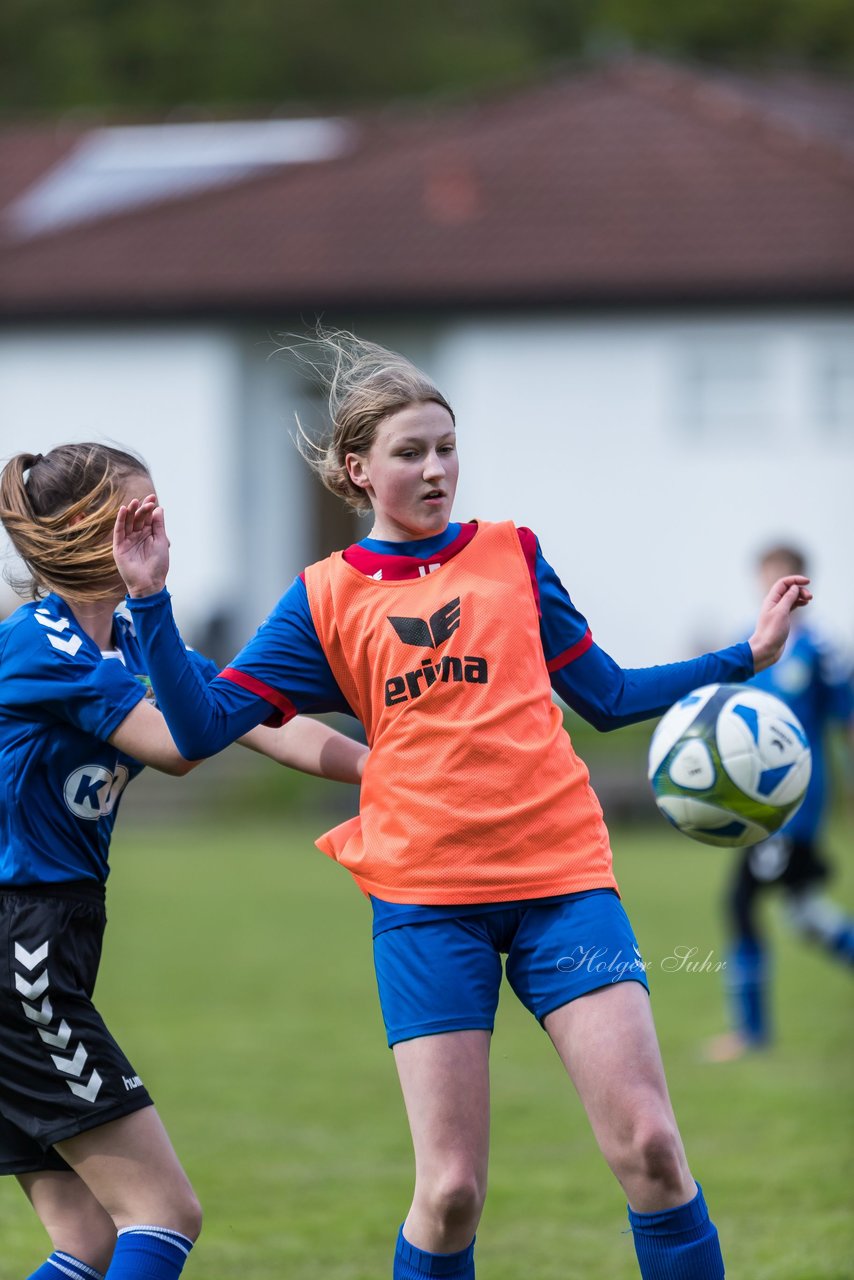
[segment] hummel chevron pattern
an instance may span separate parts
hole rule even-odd
[[[19,943],[15,942],[15,959],[22,967],[30,971],[47,958],[49,947],[49,940],[46,941],[32,953],[28,951]]]
[[[62,1018],[58,1031],[54,1033],[39,1028],[38,1033],[44,1043],[56,1048],[63,1049],[67,1048],[71,1035],[71,1029],[65,1019]]]
[[[73,657],[79,650],[83,642],[79,635],[73,634],[66,639],[56,634],[50,634],[47,639],[54,648]],[[68,629],[71,625],[67,617],[55,620],[37,610],[33,615],[39,624],[47,628],[52,632],[62,632]]]
[[[37,1000],[44,994],[47,989],[49,978],[48,971],[46,968],[39,977],[34,982],[29,982],[18,974],[15,975],[15,985],[18,992],[29,1000]]]
[[[88,1054],[81,1041],[74,1054],[71,1058],[59,1056],[55,1054],[50,1055],[57,1069],[75,1077],[79,1076],[88,1057]]]
[[[46,611],[36,610],[34,615],[37,621],[43,626],[55,632],[63,632],[69,629],[71,624],[68,618],[51,619]]]
[[[74,656],[80,648],[82,644],[82,640],[78,635],[73,635],[66,639],[50,634],[48,637],[49,642],[54,648],[70,655]]]
[[[63,1017],[54,1031],[49,1029],[54,1016],[49,994],[49,971],[46,966],[42,972],[31,978],[15,972],[15,988],[22,998],[21,1003],[26,1017],[39,1025],[39,1035],[45,1045],[62,1050],[68,1049],[72,1034],[71,1028]],[[67,1056],[51,1053],[52,1060],[57,1070],[76,1079],[66,1079],[66,1085],[76,1095],[91,1103],[96,1099],[103,1083],[97,1070],[93,1069],[87,1083],[80,1079],[89,1054],[81,1040],[72,1056]],[[49,939],[31,952],[19,943],[15,942],[15,960],[18,966],[30,973],[40,964],[46,961],[49,950]],[[42,1004],[33,1003],[40,998]]]
[[[97,1070],[93,1069],[91,1076],[87,1085],[82,1084],[69,1081],[66,1082],[70,1090],[76,1095],[87,1101],[92,1102],[96,1099],[103,1082]]]
[[[48,996],[46,994],[39,1009],[30,1005],[23,1001],[21,1002],[25,1013],[28,1018],[40,1024],[47,1025],[53,1019],[53,1009]]]

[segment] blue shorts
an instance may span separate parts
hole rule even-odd
[[[403,925],[378,934],[374,939],[374,958],[380,1000],[389,1046],[407,1039],[450,1031],[493,1028],[502,973],[501,953],[506,954],[506,977],[521,1002],[541,1022],[552,1011],[586,993],[618,981],[635,980],[648,989],[645,966],[625,910],[615,892],[605,889],[581,893],[557,902],[528,901],[465,914],[466,908],[444,919]]]

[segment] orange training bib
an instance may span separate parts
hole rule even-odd
[[[364,725],[371,748],[361,789],[360,816],[321,837],[319,847],[347,867],[365,892],[391,902],[431,905],[510,901],[615,886],[607,830],[585,766],[575,754],[552,697],[531,581],[514,525],[481,523],[473,540],[439,570],[415,580],[383,581],[366,577],[336,553],[305,570],[307,593],[317,634],[341,690]]]

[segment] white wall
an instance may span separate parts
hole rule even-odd
[[[510,518],[532,527],[599,642],[627,666],[683,657],[709,642],[729,643],[755,613],[752,561],[758,548],[781,537],[803,545],[811,557],[817,597],[815,615],[851,641],[854,631],[854,318],[777,313],[745,319],[740,316],[571,320],[554,316],[498,321],[465,321],[449,326],[432,371],[457,410],[462,473],[457,509],[461,517]]]
[[[854,636],[854,316],[794,312],[745,317],[733,315],[570,319],[554,314],[492,319],[352,320],[357,330],[403,350],[432,373],[457,410],[462,471],[457,517],[510,518],[532,527],[600,643],[628,666],[668,660],[738,637],[755,610],[751,562],[758,547],[779,537],[801,542],[813,559],[818,615],[850,641]],[[191,631],[219,609],[234,615],[234,642],[246,637],[310,556],[314,481],[290,441],[294,411],[306,397],[305,382],[274,349],[269,332],[177,326],[25,331],[0,335],[0,454],[46,449],[61,441],[92,438],[124,443],[142,452],[152,467],[174,544],[170,583],[181,627]]]
[[[170,584],[181,625],[191,631],[205,621],[209,611],[228,604],[236,589],[241,565],[234,534],[238,498],[239,436],[236,425],[240,386],[239,348],[233,336],[216,330],[160,327],[85,328],[0,332],[0,455],[3,459],[23,450],[46,453],[55,444],[92,439],[127,446],[140,453],[150,465],[174,545]],[[4,612],[17,601],[4,585]]]
[[[294,578],[315,556],[313,541],[313,477],[300,458],[293,437],[296,431],[295,412],[301,411],[306,387],[292,361],[276,355],[276,341],[267,334],[246,334],[243,344],[243,382],[239,421],[232,426],[238,439],[242,518],[241,557],[244,568],[239,599],[234,601],[233,638],[235,647],[249,637]]]

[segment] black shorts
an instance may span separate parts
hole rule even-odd
[[[152,1104],[134,1069],[108,1031],[92,1002],[106,920],[103,886],[93,882],[0,889],[0,1174],[69,1168],[51,1148],[53,1144]]]
[[[783,887],[794,893],[816,885],[829,878],[830,866],[816,845],[811,841],[794,839],[779,833],[756,845],[745,848],[742,853],[739,874],[742,880],[757,888],[774,885]]]

